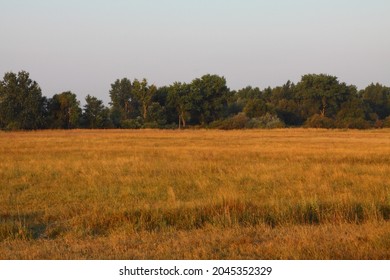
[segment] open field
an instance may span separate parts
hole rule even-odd
[[[390,259],[390,130],[348,131],[303,129],[226,131],[202,130],[167,131],[155,130],[92,130],[13,132],[0,132],[0,258],[5,259]]]

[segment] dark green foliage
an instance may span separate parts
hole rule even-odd
[[[224,77],[207,74],[187,84],[178,82],[158,88],[154,85],[149,85],[146,79],[136,80],[132,83],[128,78],[118,79],[112,84],[109,93],[111,100],[109,108],[105,107],[102,101],[88,95],[86,99],[86,104],[82,110],[75,94],[70,91],[55,95],[50,99],[43,98],[38,84],[30,79],[28,72],[22,71],[17,74],[6,73],[3,81],[0,81],[0,129],[10,130],[19,129],[61,128],[65,129],[81,127],[88,128],[162,128],[206,127],[225,129],[294,127],[301,126],[317,128],[335,128],[358,129],[390,127],[390,88],[379,84],[373,84],[358,92],[355,86],[339,82],[337,77],[324,74],[307,74],[296,84],[287,81],[284,85],[273,88],[269,87],[262,90],[248,86],[237,91],[232,91],[228,88]]]
[[[227,109],[227,101],[230,95],[230,91],[227,87],[225,78],[215,75],[205,75],[200,78],[193,80],[191,84],[192,106],[191,118],[202,125],[206,125],[212,122],[222,118],[223,114]]]
[[[295,96],[298,103],[301,108],[301,117],[307,119],[316,114],[319,114],[324,117],[332,118],[336,115],[342,104],[350,99],[357,90],[353,87],[349,87],[344,83],[339,83],[337,77],[321,74],[319,75],[312,74],[308,75],[304,75],[299,83],[295,86]]]
[[[260,99],[251,99],[249,100],[248,100],[243,110],[248,117],[250,118],[254,118],[259,117],[264,115],[268,112],[270,111],[267,105],[264,100]]]
[[[241,129],[246,128],[247,124],[250,120],[244,113],[240,113],[236,115],[227,119],[213,122],[210,124],[210,128],[217,128],[226,130],[237,129]]]
[[[138,129],[142,128],[144,124],[143,123],[143,119],[140,117],[135,118],[137,119],[130,119],[121,121],[120,126],[121,128],[126,129]]]
[[[276,128],[281,128],[285,127],[285,124],[275,115],[268,113],[256,118],[252,118],[247,122],[246,127],[247,128],[265,128],[269,129]]]
[[[191,109],[195,108],[194,103],[193,96],[191,93],[191,89],[190,85],[176,82],[168,88],[168,96],[167,101],[170,107],[175,108],[178,122],[178,128],[185,127],[190,114]]]
[[[155,126],[153,126],[153,128],[157,128],[162,127],[167,124],[167,119],[165,109],[166,108],[162,106],[157,102],[152,102],[148,108],[148,123],[152,123],[157,125]],[[152,127],[148,126],[151,128],[152,128]]]
[[[113,123],[119,127],[120,121],[135,117],[139,114],[139,104],[134,97],[132,90],[132,85],[129,79],[124,78],[120,80],[118,79],[111,85],[111,89],[109,93],[111,100],[112,111],[111,112],[113,115]]]
[[[385,119],[384,119],[383,123],[383,127],[390,128],[390,116],[388,117]]]
[[[375,115],[376,118],[383,119],[390,115],[390,88],[381,85],[377,83],[378,84],[373,84],[369,85],[366,89],[360,92],[360,93],[365,104],[367,104],[369,108],[369,112]]]
[[[82,111],[80,107],[80,103],[77,99],[77,95],[69,91],[68,91],[59,94],[55,94],[48,102],[49,126],[50,128],[63,129],[70,129],[79,127],[81,118]]]
[[[148,113],[150,105],[151,105],[153,97],[157,91],[157,89],[155,85],[148,85],[148,81],[144,78],[141,82],[136,79],[134,80],[133,85],[133,89],[132,89],[134,97],[137,99],[140,105],[141,114],[145,122],[146,121],[150,121]]]
[[[87,128],[108,128],[112,126],[111,123],[109,116],[109,109],[104,106],[103,101],[100,100],[95,97],[88,95],[85,100],[86,100],[86,105],[84,106],[83,121],[83,126]]]
[[[305,127],[318,128],[333,128],[334,126],[334,122],[332,119],[322,115],[318,114],[315,114],[309,118],[305,123]]]
[[[22,71],[17,74],[10,72],[5,74],[3,79],[0,83],[0,129],[11,129],[9,130],[24,129],[28,130],[35,129],[44,128],[46,123],[46,98],[42,96],[41,90],[37,82],[33,81],[29,78],[29,73]]]

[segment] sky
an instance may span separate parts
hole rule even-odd
[[[82,103],[88,93],[108,103],[110,86],[116,79],[126,77],[131,80],[144,78],[158,86],[168,85],[176,81],[189,82],[205,74],[215,74],[226,77],[230,89],[239,89],[249,85],[262,88],[284,84],[288,80],[298,82],[303,74],[322,73],[337,76],[340,81],[356,85],[360,90],[375,81],[390,87],[390,1],[384,0],[184,0],[0,0],[0,70],[1,80],[5,72],[25,70],[30,73],[30,77],[39,83],[44,95],[50,97],[54,94],[69,90],[77,94]]]

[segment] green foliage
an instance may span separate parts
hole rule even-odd
[[[37,82],[30,80],[28,72],[22,71],[17,74],[7,72],[0,84],[0,129],[11,130],[25,129],[58,128],[66,129],[79,127],[92,128],[157,128],[212,127],[224,129],[255,128],[272,128],[302,126],[318,128],[353,128],[360,129],[389,127],[390,105],[390,88],[379,84],[372,84],[358,92],[355,86],[339,82],[337,77],[324,74],[305,74],[296,85],[288,81],[283,86],[269,87],[262,90],[249,86],[233,92],[228,88],[224,77],[208,74],[194,80],[189,84],[177,82],[158,88],[154,85],[149,85],[146,79],[136,80],[132,83],[128,78],[118,79],[112,84],[109,93],[111,100],[109,108],[105,107],[102,101],[88,94],[83,111],[75,94],[71,92],[64,92],[49,99],[43,98]]]
[[[212,128],[217,128],[226,130],[237,129],[241,129],[246,128],[249,119],[244,113],[240,113],[236,115],[227,119],[218,121],[212,122],[209,127]]]
[[[149,106],[151,105],[153,96],[156,93],[157,89],[155,85],[148,85],[148,81],[144,78],[141,82],[136,79],[134,80],[133,85],[133,93],[141,105],[141,110],[144,121],[148,121],[148,114]]]
[[[230,95],[230,91],[227,87],[225,78],[215,75],[209,75],[209,74],[201,77],[192,81],[191,86],[191,92],[193,104],[192,109],[192,118],[196,119],[202,125],[206,125],[221,118],[227,108],[227,101]]]
[[[79,127],[82,111],[80,107],[80,103],[77,99],[77,95],[69,91],[58,94],[55,94],[48,102],[50,128],[65,129],[70,129]]]
[[[175,108],[177,116],[179,129],[186,126],[186,123],[189,115],[190,110],[194,107],[193,101],[191,93],[191,89],[190,85],[176,82],[168,88],[168,96],[167,101],[170,106]]]
[[[307,119],[315,114],[319,114],[324,117],[333,118],[337,113],[342,103],[347,102],[356,91],[356,88],[352,87],[348,87],[345,83],[339,83],[337,77],[323,74],[317,75],[312,74],[308,75],[304,75],[299,83],[295,87],[295,94],[299,105],[303,107],[302,113],[302,117]]]
[[[305,127],[318,128],[333,128],[334,126],[334,122],[332,119],[325,116],[318,114],[316,114],[312,116],[305,122]]]
[[[367,87],[362,91],[360,93],[365,104],[369,105],[369,112],[376,114],[378,118],[383,119],[390,115],[390,88],[377,83],[376,85],[372,84]]]
[[[112,85],[111,83],[111,89],[109,93],[111,99],[112,111],[115,115],[114,120],[115,118],[114,124],[119,125],[120,121],[128,119],[134,117],[136,117],[139,111],[139,105],[137,101],[134,97],[132,90],[132,85],[129,79],[125,78],[120,79],[122,80],[117,79]]]
[[[369,121],[366,120],[362,118],[347,118],[337,121],[336,126],[339,128],[362,129],[367,129],[371,127],[372,127]]]
[[[158,126],[156,127],[161,127],[165,125],[167,122],[165,108],[160,105],[160,104],[156,102],[152,102],[148,108],[148,122],[150,123],[154,123]]]
[[[103,101],[100,100],[95,97],[88,95],[85,100],[86,100],[86,104],[84,107],[83,119],[84,127],[89,128],[107,128],[111,127],[111,122],[109,118],[109,109],[104,106]]]
[[[246,126],[248,128],[265,128],[270,129],[277,128],[281,128],[285,127],[285,124],[276,116],[269,113],[267,113],[259,117],[250,119],[247,123]]]
[[[137,117],[136,119],[130,119],[121,121],[121,128],[126,129],[139,129],[143,127],[143,121],[141,117]]]
[[[46,105],[46,98],[42,96],[41,90],[37,82],[31,80],[28,73],[24,71],[21,71],[17,74],[10,72],[6,73],[2,81],[0,81],[0,129],[18,130],[19,129],[37,129],[45,127]]]
[[[390,128],[390,116],[388,116],[388,117],[384,119],[383,123],[383,127]]]
[[[260,99],[250,99],[246,104],[243,110],[244,113],[250,118],[254,118],[259,117],[266,114],[268,111],[269,113],[269,109],[267,105],[264,100]]]

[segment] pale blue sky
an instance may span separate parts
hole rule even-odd
[[[390,86],[390,1],[386,0],[312,0],[127,0],[0,0],[0,76],[9,71],[27,70],[40,85],[46,97],[67,90],[74,91],[82,102],[87,94],[95,95],[108,103],[110,84],[117,78],[127,77],[131,79],[144,77],[158,86],[167,85],[175,81],[190,82],[192,79],[208,73],[226,76],[229,88],[238,89],[249,85],[263,87],[281,85],[289,79],[296,83],[305,73],[325,73],[335,75],[341,80],[362,88],[372,82],[379,82]]]

